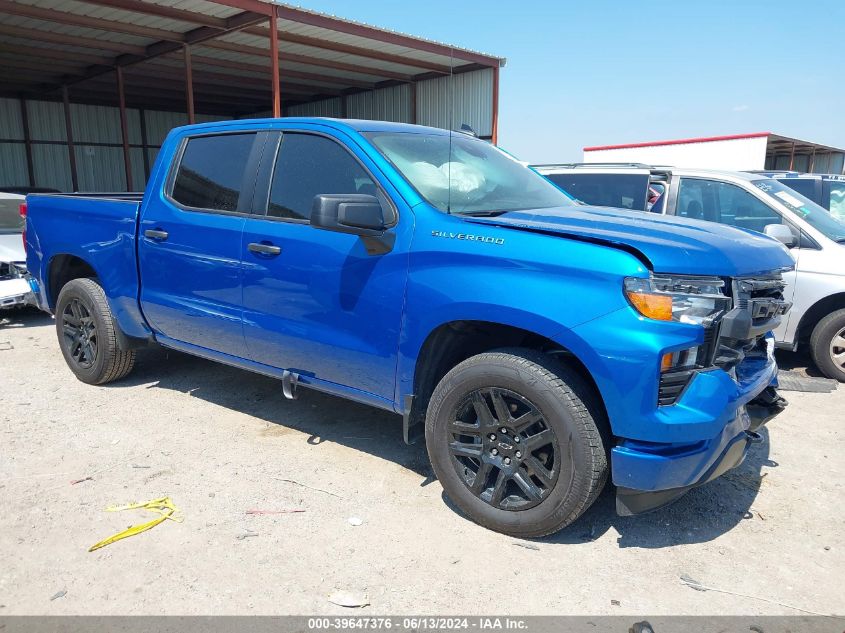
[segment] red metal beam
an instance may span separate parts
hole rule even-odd
[[[132,82],[124,88],[127,107],[136,107],[153,108],[167,104],[168,108],[179,112],[184,113],[184,90],[179,87],[158,87],[154,92],[143,86],[133,86]],[[199,111],[205,111],[202,106],[210,104],[225,106],[231,112],[238,110],[256,110],[265,109],[269,91],[264,93],[260,99],[252,97],[236,97],[215,93],[207,93],[198,89],[195,97],[197,101]],[[95,96],[101,101],[113,107],[118,106],[114,86],[108,86],[98,83],[75,88],[75,95],[86,97]]]
[[[83,65],[76,64],[71,61],[65,62],[58,60],[51,60],[47,63],[32,60],[28,58],[24,59],[19,59],[12,57],[4,57],[0,60],[0,64],[4,69],[19,69],[32,72],[26,74],[38,74],[54,76],[64,74],[76,75],[81,78],[86,67]]]
[[[144,15],[150,15],[183,21],[189,24],[197,24],[219,29],[226,29],[226,20],[204,14],[138,0],[80,0],[88,4],[110,7]]]
[[[73,137],[71,113],[70,109],[68,87],[64,84],[62,87],[62,97],[65,120],[66,128],[66,139],[69,158],[72,186],[73,192],[78,191],[78,180],[74,141]]]
[[[651,147],[671,145],[701,143],[720,141],[741,140],[745,139],[767,137],[773,134],[770,132],[759,132],[757,133],[741,134],[707,137],[689,138],[624,144],[584,147],[582,151],[596,151],[616,149],[622,149]]]
[[[269,49],[271,78],[272,96],[271,104],[272,108],[272,116],[278,119],[281,115],[281,99],[280,88],[279,65],[279,50],[277,20],[277,13],[275,10],[271,15],[269,21],[270,43]]]
[[[401,55],[383,52],[357,46],[315,38],[283,31],[283,38],[286,43],[298,44],[319,49],[345,53],[357,56],[421,69],[442,74],[449,74],[449,66],[412,58]],[[267,29],[260,27],[252,27],[244,30],[245,33],[262,37],[270,37]]]
[[[117,65],[116,72],[120,120],[123,150],[126,184],[126,191],[132,191],[133,181],[132,177],[131,160],[129,150],[128,128],[126,112],[126,105],[124,87],[123,68]]]
[[[185,74],[186,101],[188,121],[191,124],[195,123],[194,99],[192,65],[190,47],[186,45],[184,48]]]
[[[277,13],[279,18],[294,22],[318,27],[374,40],[449,57],[451,52],[455,58],[488,66],[498,66],[502,63],[499,58],[464,50],[455,50],[448,46],[395,33],[325,15],[286,6],[277,6]]]
[[[273,4],[259,0],[213,0],[216,4],[220,4],[242,10],[261,14],[268,17],[273,14]]]
[[[78,62],[87,65],[107,65],[111,63],[112,59],[106,56],[102,56],[84,53],[80,53],[61,50],[40,46],[28,46],[4,43],[0,43],[0,52],[23,56],[29,59],[38,58],[43,58],[68,62]]]
[[[497,66],[493,68],[492,107],[492,122],[491,141],[493,145],[496,145],[498,140],[498,121],[499,99],[499,67]]]
[[[279,58],[281,62],[297,63],[307,65],[321,67],[364,75],[394,79],[407,82],[411,80],[412,76],[408,74],[374,68],[359,64],[352,64],[292,53],[281,52]],[[204,42],[204,46],[266,58],[267,53],[265,49],[243,45],[223,40]]]
[[[170,31],[80,15],[31,5],[26,5],[8,0],[0,0],[0,12],[10,15],[48,21],[61,24],[76,26],[110,32],[121,33],[158,40],[177,42],[185,41],[183,34]]]
[[[194,72],[210,77],[216,75],[223,79],[225,74],[225,80],[231,84],[233,77],[238,77],[238,82],[247,82],[251,80],[259,80],[258,77],[246,76],[243,72],[254,72],[266,76],[269,67],[243,62],[234,62],[227,59],[221,60],[214,58],[192,54],[192,58],[195,64],[202,64],[214,67],[214,71],[194,66]],[[364,89],[371,89],[375,87],[375,83],[346,79],[342,77],[289,70],[285,69],[284,78],[299,79],[306,83],[315,82],[321,84],[328,84],[343,88],[352,86]],[[155,65],[157,69],[163,67],[160,62],[154,61],[150,64],[144,64],[136,67]]]
[[[0,24],[0,34],[22,39],[31,44],[45,42],[114,52],[126,54],[141,55],[145,54],[145,47],[99,39],[95,39],[66,35],[47,31]]]
[[[248,83],[241,81],[236,93],[232,90],[233,76],[216,73],[210,73],[194,66],[193,71],[194,93],[215,91],[228,96],[235,100],[244,95],[254,95],[261,94],[263,98],[272,93],[270,83],[265,80],[248,77]],[[182,70],[159,66],[154,69],[135,67],[124,68],[125,75],[132,76],[132,85],[143,86],[150,88],[160,87],[181,91],[184,101],[184,74]],[[300,84],[285,82],[281,82],[281,91],[304,95],[312,95],[328,89],[320,86],[308,86]],[[104,77],[97,77],[79,85],[88,85],[102,81]]]
[[[167,40],[161,40],[146,47],[142,55],[123,55],[116,57],[113,61],[113,66],[126,66],[138,63],[177,51],[181,48],[182,44]],[[204,26],[192,30],[180,36],[183,44],[197,44],[218,36],[221,32],[213,28]],[[260,19],[265,19],[262,15],[254,13],[241,13],[226,20],[228,32],[241,29],[251,25]],[[87,69],[83,78],[72,81],[78,81],[104,74],[102,69],[95,67]]]

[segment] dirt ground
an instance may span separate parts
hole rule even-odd
[[[400,417],[307,390],[298,401],[285,401],[278,381],[162,349],[145,350],[128,380],[101,388],[78,383],[64,364],[49,316],[27,311],[0,326],[0,615],[27,614],[723,614],[802,614],[796,609],[845,615],[845,596],[841,582],[845,565],[845,413],[845,387],[829,394],[789,392],[790,408],[772,423],[742,466],[664,510],[641,517],[617,518],[610,490],[578,523],[554,536],[526,543],[480,528],[455,512],[432,476],[423,446],[403,445]],[[104,507],[170,495],[184,517],[89,554],[91,544],[152,516],[140,511],[106,513]],[[326,597],[339,590],[366,597],[371,606],[355,611],[331,604]],[[723,592],[693,590],[680,581],[682,574]],[[293,510],[299,513],[248,515],[247,510]]]

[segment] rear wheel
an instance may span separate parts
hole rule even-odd
[[[448,496],[471,519],[490,529],[520,537],[537,537],[552,533],[572,523],[595,501],[607,478],[607,460],[599,429],[605,422],[592,390],[579,375],[544,354],[526,349],[504,349],[475,356],[454,367],[436,387],[429,405],[426,422],[426,442],[432,465]]]
[[[94,385],[108,383],[124,377],[133,369],[135,358],[135,350],[124,351],[119,347],[116,335],[117,327],[102,288],[95,279],[83,278],[70,281],[60,291],[56,307],[56,325],[59,344],[67,364],[80,381]]]
[[[845,309],[840,309],[826,316],[817,324],[813,330],[810,341],[811,352],[814,362],[824,375],[845,383]]]

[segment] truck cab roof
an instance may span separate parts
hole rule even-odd
[[[450,131],[440,128],[404,123],[358,119],[342,119],[326,117],[280,117],[278,118],[244,119],[203,123],[184,126],[178,129],[190,132],[211,128],[215,129],[226,128],[237,129],[263,127],[268,127],[279,124],[319,124],[328,126],[339,130],[361,132],[383,132],[428,134],[442,136],[448,135]]]

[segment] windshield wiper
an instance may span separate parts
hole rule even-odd
[[[455,215],[474,217],[493,217],[501,215],[507,212],[505,211],[492,210],[488,211],[461,212],[453,212],[454,216]]]

